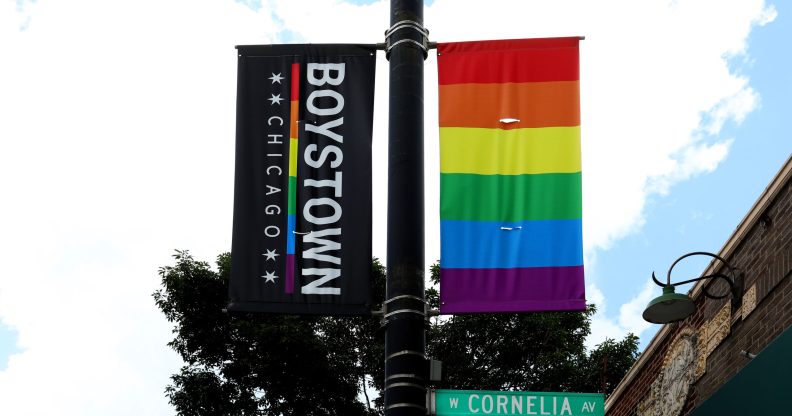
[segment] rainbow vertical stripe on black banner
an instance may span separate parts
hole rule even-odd
[[[441,313],[519,312],[585,309],[585,300],[582,240],[579,78],[579,37],[446,43],[438,44],[440,148],[441,156]]]
[[[297,208],[297,166],[299,142],[298,141],[298,124],[300,87],[300,64],[294,63],[291,68],[290,97],[289,146],[288,189],[287,214],[288,215],[287,234],[285,281],[285,293],[294,293],[295,278],[296,226],[297,220],[296,216]]]

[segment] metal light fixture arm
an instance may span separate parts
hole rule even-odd
[[[721,295],[712,295],[706,286],[703,290],[704,295],[712,299],[721,299],[731,295],[733,300],[736,301],[739,299],[739,283],[736,279],[735,269],[727,261],[721,257],[712,253],[706,252],[691,252],[679,257],[670,267],[667,273],[667,282],[664,284],[657,279],[654,272],[652,272],[652,279],[658,286],[665,287],[669,286],[672,287],[707,279],[723,279],[729,284],[730,290],[728,293]],[[682,260],[693,255],[705,255],[717,259],[727,267],[729,271],[728,275],[719,272],[708,275],[673,283],[671,283],[671,275],[673,268]]]

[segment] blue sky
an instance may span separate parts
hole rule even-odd
[[[17,337],[16,331],[0,323],[0,371],[4,370],[7,365],[7,361],[9,356],[20,351],[16,345]]]
[[[0,196],[0,251],[7,259],[0,283],[0,414],[66,415],[172,415],[162,391],[182,362],[167,346],[173,328],[155,308],[150,294],[159,287],[158,267],[170,264],[173,249],[189,249],[197,259],[212,261],[218,253],[230,250],[236,82],[236,45],[296,42],[380,42],[389,22],[387,1],[282,0],[210,1],[0,0]],[[641,309],[661,289],[648,286],[653,269],[661,277],[676,257],[691,251],[718,251],[792,150],[788,121],[792,118],[792,63],[787,40],[792,39],[791,3],[756,0],[538,1],[490,0],[484,9],[476,0],[436,0],[426,3],[425,20],[433,41],[447,41],[585,35],[581,48],[581,95],[584,191],[584,235],[588,300],[599,304],[589,345],[635,332],[645,346],[657,328],[640,320]],[[432,53],[426,61],[426,258],[429,263],[439,258],[438,188],[436,60]],[[374,201],[386,201],[387,61],[379,55],[374,126]],[[385,208],[375,202],[373,251],[385,259]],[[679,278],[700,274],[707,260],[687,263]],[[50,401],[40,400],[42,378],[52,385]]]
[[[649,280],[653,270],[662,281],[670,265],[681,255],[695,251],[707,251],[717,253],[792,152],[792,136],[788,123],[792,115],[792,56],[784,39],[792,39],[792,5],[788,2],[774,3],[779,16],[771,24],[754,30],[749,38],[748,55],[730,59],[730,66],[738,72],[750,77],[751,84],[761,98],[759,107],[748,115],[742,123],[727,122],[720,136],[735,138],[728,155],[713,172],[700,175],[672,186],[667,195],[655,195],[648,199],[645,215],[645,225],[635,232],[617,242],[611,249],[598,252],[598,262],[591,272],[596,274],[609,305],[620,305],[630,300],[635,288]],[[698,276],[710,261],[707,257],[689,258],[675,268],[673,278],[677,281]],[[641,338],[642,349],[660,326],[652,326]],[[609,315],[615,318],[618,311],[608,310]],[[653,295],[661,294],[658,286]]]

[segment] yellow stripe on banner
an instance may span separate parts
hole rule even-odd
[[[446,127],[440,129],[440,146],[441,164],[440,169],[442,173],[467,173],[487,175],[496,174],[509,175],[555,173],[572,173],[581,172],[580,126],[572,127],[551,127],[504,130],[498,129]]]
[[[289,176],[293,177],[297,177],[297,169],[298,147],[298,140],[295,138],[290,138],[289,155]]]

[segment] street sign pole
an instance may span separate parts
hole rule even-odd
[[[427,34],[423,26],[423,0],[391,0],[390,19],[391,27],[386,33],[386,53],[390,69],[389,92],[388,214],[387,227],[387,267],[386,300],[383,308],[385,324],[385,379],[384,404],[386,416],[426,415],[427,364],[425,353],[424,248],[424,166],[423,143],[423,67],[427,52]]]

